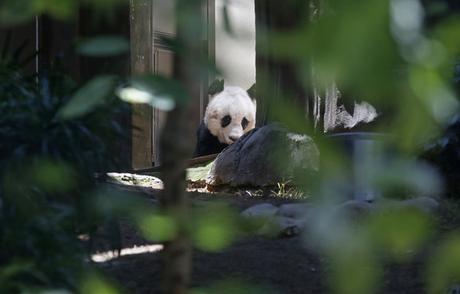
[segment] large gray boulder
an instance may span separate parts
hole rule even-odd
[[[253,130],[242,137],[236,142],[225,149],[221,152],[214,162],[208,174],[206,181],[208,185],[215,186],[219,185],[242,186],[270,186],[292,179],[295,172],[300,170],[303,172],[313,172],[318,170],[319,166],[319,151],[312,139],[305,135],[291,133],[285,128],[278,124],[271,124]]]

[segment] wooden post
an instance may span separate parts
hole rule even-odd
[[[152,13],[152,0],[130,0],[130,7],[131,33],[131,66],[132,74],[143,74],[153,72],[153,54],[152,50],[153,42]],[[153,119],[152,117],[153,113],[152,108],[148,105],[132,105],[132,165],[133,169],[147,168],[152,166],[153,143],[152,136]]]

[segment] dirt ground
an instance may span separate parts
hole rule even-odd
[[[222,280],[237,279],[265,289],[259,293],[330,293],[327,280],[328,274],[328,260],[308,247],[308,240],[302,236],[273,239],[257,236],[252,236],[241,239],[222,252],[218,253],[210,253],[194,250],[193,255],[192,288],[206,287]],[[159,293],[160,273],[161,266],[159,252],[119,257],[111,261],[99,264],[102,269],[129,293]],[[385,263],[383,281],[380,293],[425,293],[425,260],[430,254],[430,250],[437,242],[436,237],[422,253],[417,254],[408,264]],[[460,202],[452,200],[441,201],[441,207],[437,215],[439,226],[439,235],[444,232],[458,229],[460,224]],[[269,202],[276,204],[293,202],[285,199],[258,197],[249,197],[241,194],[237,197],[230,195],[220,197],[241,210],[254,204]],[[124,224],[122,228],[123,246],[128,247],[136,245],[151,244],[146,241],[128,224]],[[214,201],[216,197],[196,194],[193,199],[200,201]],[[242,293],[255,293],[253,290]]]

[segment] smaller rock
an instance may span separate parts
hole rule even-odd
[[[424,213],[430,214],[435,212],[439,208],[439,203],[435,199],[430,197],[422,196],[423,197],[418,197],[405,200],[400,200],[388,199],[383,201],[379,201],[377,204],[379,209],[382,210],[399,211],[397,210],[412,208]]]
[[[419,197],[406,200],[400,202],[399,205],[402,208],[415,208],[419,210],[424,213],[431,214],[429,213],[434,213],[439,207],[439,202],[434,199],[430,197],[422,196],[423,197]]]
[[[353,219],[358,219],[365,216],[369,215],[374,209],[374,205],[373,204],[366,201],[354,200],[350,200],[336,206],[336,212],[342,214],[342,213],[349,217]]]
[[[276,216],[269,219],[265,224],[259,231],[260,234],[271,237],[289,237],[299,235],[305,228],[306,224],[304,220],[302,220],[286,217],[280,216]]]
[[[313,208],[314,207],[310,204],[302,203],[291,203],[287,204],[284,204],[280,206],[277,212],[277,215],[285,217],[288,217],[297,219],[301,219],[305,218],[307,214],[309,214]]]
[[[261,204],[255,205],[248,208],[242,212],[241,213],[242,217],[255,218],[268,218],[272,217],[277,213],[278,209],[279,208],[269,203],[263,203]]]

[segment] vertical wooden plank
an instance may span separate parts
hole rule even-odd
[[[145,0],[135,1],[131,0],[131,27],[132,60],[131,65],[133,74],[152,72],[168,77],[173,77],[172,71],[174,64],[173,60],[174,54],[168,46],[163,43],[163,37],[170,38],[174,37],[176,32],[174,6],[170,0]],[[135,169],[147,167],[152,164],[157,165],[161,163],[161,157],[159,145],[159,140],[167,113],[146,106],[133,106],[132,120],[133,124],[132,149],[133,166]],[[203,8],[200,17],[207,29],[196,41],[201,47],[202,56],[207,56],[214,64],[215,48],[214,14],[215,6],[215,0],[203,1]],[[196,84],[194,95],[199,98],[200,112],[202,116],[207,100],[208,79],[212,77],[207,77]],[[202,117],[195,122],[191,123],[197,127]]]
[[[95,37],[103,35],[114,35],[122,37],[128,40],[130,35],[130,9],[128,1],[126,4],[120,5],[112,8],[104,13],[84,6],[80,8],[77,21],[78,23],[76,30],[79,38],[83,39]],[[90,57],[78,55],[75,56],[76,61],[74,63],[77,69],[77,78],[81,82],[91,79],[98,75],[113,74],[123,77],[129,75],[131,65],[129,52],[121,55],[100,57]],[[110,145],[110,152],[116,160],[117,166],[123,170],[128,170],[132,168],[132,159],[131,152],[132,148],[131,139],[132,126],[131,107],[124,112],[120,112],[115,118],[118,123],[123,129],[126,136],[121,137]]]
[[[207,13],[206,18],[207,24],[206,28],[207,28],[207,54],[209,62],[213,65],[215,64],[215,60],[216,52],[215,54],[216,43],[215,38],[216,40],[216,29],[215,31],[216,25],[215,7],[216,5],[215,0],[208,0],[206,4],[207,9]],[[215,77],[210,75],[209,79],[209,83],[213,81]]]
[[[153,69],[156,74],[162,75],[168,77],[173,77],[174,56],[174,52],[163,41],[166,38],[174,38],[176,33],[176,25],[174,7],[174,3],[169,0],[153,0],[153,10],[152,15],[153,19],[154,53],[154,64]],[[197,15],[202,23],[204,29],[201,36],[196,41],[200,46],[200,57],[207,58],[210,64],[215,64],[215,0],[207,0],[202,2],[202,7],[201,14]],[[154,108],[153,113],[153,158],[155,166],[161,164],[161,157],[159,145],[159,139],[167,114]],[[215,76],[204,76],[202,80],[197,82],[194,95],[198,98],[197,103],[199,103],[200,116],[198,120],[189,122],[194,126],[198,127],[201,121],[208,99],[207,91],[209,83]],[[189,143],[194,146],[194,141]]]
[[[82,39],[108,35],[115,35],[128,39],[130,35],[130,14],[129,5],[120,5],[104,13],[87,7],[81,7],[79,14],[78,37]],[[125,75],[129,74],[131,65],[129,59],[129,54],[127,53],[122,55],[101,57],[93,57],[79,56],[79,68],[82,81],[92,78],[96,75],[101,74],[110,74]]]
[[[131,36],[131,68],[132,74],[141,74],[153,72],[153,53],[152,49],[153,45],[152,16],[152,0],[130,0],[130,7]],[[132,105],[132,168],[136,169],[152,167],[153,142],[152,138],[153,132],[152,128],[153,120],[153,112],[151,107],[147,105]]]
[[[168,48],[160,46],[159,42],[155,42],[154,63],[154,67],[155,73],[167,77],[173,77],[174,73],[174,53]],[[160,141],[161,133],[167,116],[167,112],[162,111],[158,109],[154,109],[153,112],[153,161],[156,166],[161,164]]]
[[[206,44],[204,47],[206,51],[205,53],[207,57],[208,61],[211,66],[215,67],[216,63],[216,6],[216,0],[208,0],[205,2],[206,8],[205,16],[206,18],[206,39],[204,40]],[[208,77],[203,82],[203,92],[204,92],[201,96],[202,98],[200,102],[200,123],[203,118],[206,106],[208,102],[208,87],[214,80],[216,78],[214,73],[210,72],[212,73],[208,73]]]
[[[61,66],[65,65],[70,74],[74,77],[79,77],[78,68],[78,62],[74,52],[74,40],[76,39],[78,32],[78,25],[77,21],[70,21],[66,22],[55,20],[48,16],[41,16],[38,23],[39,27],[39,65],[41,69],[48,69],[53,68],[58,64]]]
[[[11,57],[18,48],[24,46],[20,55],[18,56],[20,61],[22,61],[33,54],[36,50],[36,44],[37,40],[36,31],[37,25],[34,19],[27,23],[10,27],[4,27],[0,26],[0,58],[3,53],[3,49],[6,49],[6,56],[7,58]],[[23,72],[28,75],[36,74],[36,67],[35,60],[31,60],[26,64],[24,64],[23,68]]]
[[[175,38],[176,30],[175,1],[167,0],[153,0],[152,5],[153,40],[154,62],[153,71],[157,74],[165,77],[172,78],[174,77],[174,53],[170,47],[171,46],[163,41],[166,39],[171,39]],[[160,138],[168,113],[157,109],[153,109],[153,157],[154,165],[157,166],[161,164]]]

